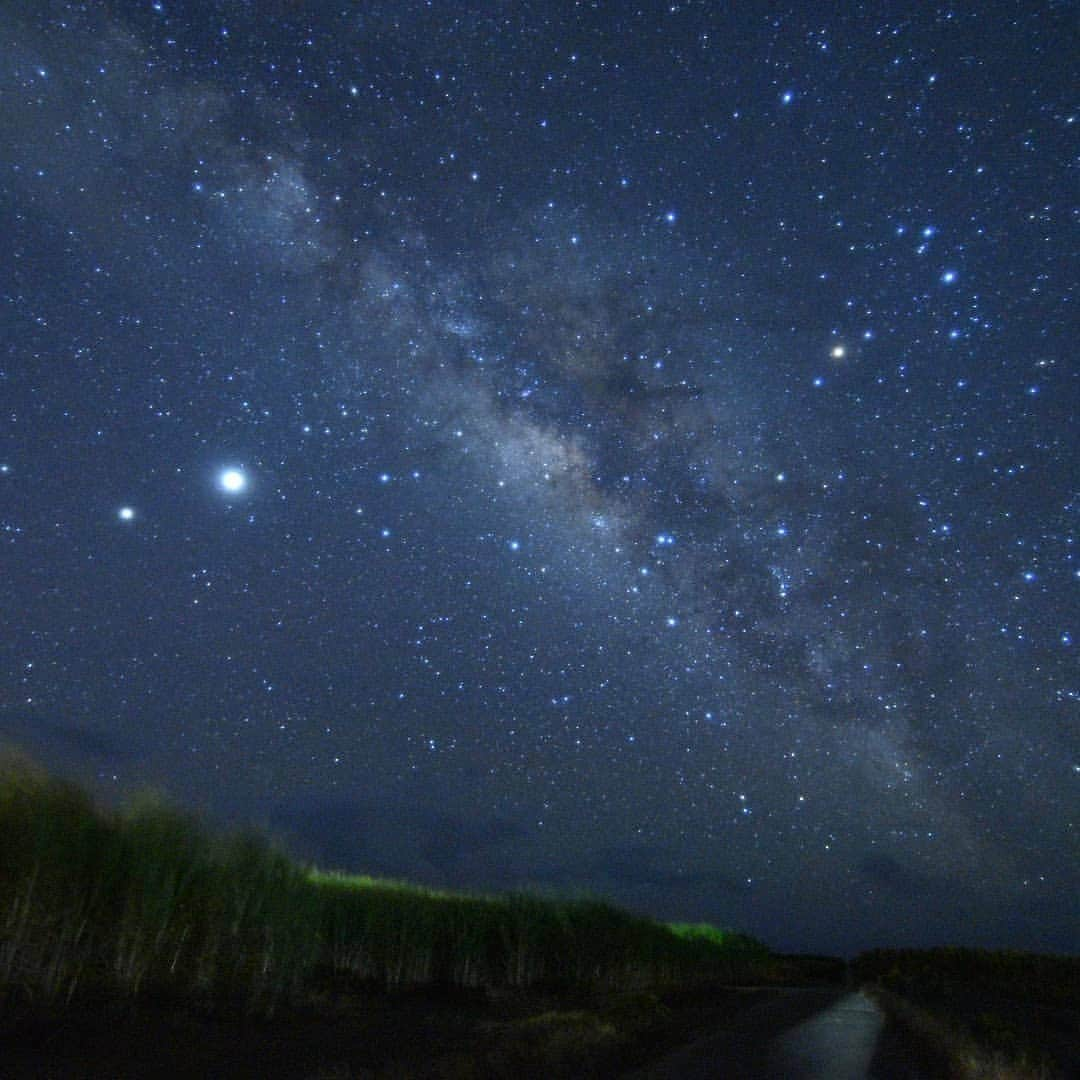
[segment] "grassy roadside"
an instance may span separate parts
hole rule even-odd
[[[858,957],[851,966],[858,977],[869,982],[869,988],[888,1015],[923,1058],[932,1074],[962,1080],[1057,1080],[1074,1074],[1076,1048],[1080,1039],[1080,959],[1006,951],[944,948],[923,950],[880,950]]]

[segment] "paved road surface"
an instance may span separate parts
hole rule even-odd
[[[769,1064],[774,1075],[797,1080],[863,1080],[868,1077],[885,1020],[884,1014],[873,1000],[861,992],[847,995],[830,1007],[788,1031],[773,1043]]]
[[[876,1003],[866,994],[823,990],[797,990],[780,993],[734,1018],[731,1027],[680,1049],[651,1066],[635,1072],[629,1080],[804,1080],[922,1080]]]

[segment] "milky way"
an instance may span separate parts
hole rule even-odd
[[[1077,149],[1067,73],[1073,27],[1056,4],[810,18],[756,7],[727,16],[693,3],[628,15],[561,6],[345,5],[14,4],[0,18],[3,65],[3,440],[0,500],[6,597],[0,617],[0,735],[111,794],[153,783],[225,821],[257,821],[316,862],[464,888],[594,890],[643,912],[736,925],[787,949],[948,940],[1039,948],[1075,948],[1077,733],[1076,391],[1068,166]]]

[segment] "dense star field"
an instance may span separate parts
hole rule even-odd
[[[1080,553],[1077,547],[1076,186],[1075,9],[1065,3],[841,6],[577,3],[22,2],[0,9],[0,327],[0,737],[118,794],[152,783],[223,820],[260,822],[318,864],[472,889],[594,890],[640,912],[737,926],[780,948],[847,951],[876,944],[962,943],[1076,949]]]

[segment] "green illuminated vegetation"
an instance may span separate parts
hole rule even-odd
[[[761,943],[749,936],[728,930],[723,930],[711,924],[705,923],[669,923],[667,928],[677,936],[686,941],[703,943],[722,948],[730,953],[739,953],[745,955],[760,955],[762,950]]]
[[[486,896],[444,893],[395,882],[314,871],[297,863],[256,834],[214,836],[193,819],[153,797],[143,797],[119,812],[104,812],[77,786],[49,776],[26,762],[9,759],[0,768],[0,991],[5,999],[53,1006],[89,995],[190,1000],[268,1014],[284,1003],[301,1001],[326,983],[348,982],[387,988],[427,986],[478,988],[578,987],[615,991],[719,981],[773,981],[784,976],[765,948],[749,938],[705,926],[667,926],[594,899],[557,900],[529,894]]]

